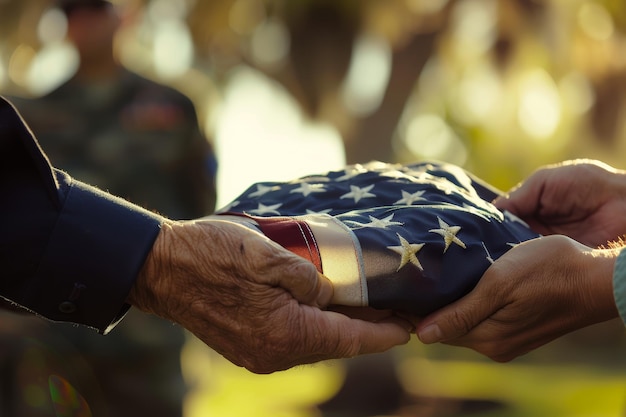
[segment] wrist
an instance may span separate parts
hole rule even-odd
[[[621,250],[616,259],[612,279],[614,301],[620,317],[622,321],[626,324],[626,251]]]
[[[155,313],[157,309],[157,304],[164,292],[164,284],[167,280],[167,273],[171,260],[172,236],[174,232],[173,222],[167,222],[162,224],[161,229],[142,267],[132,288],[127,297],[126,302],[139,309],[148,313]]]
[[[607,249],[596,249],[585,251],[585,260],[587,265],[585,269],[589,278],[587,281],[586,293],[591,307],[589,311],[590,317],[593,317],[593,323],[597,323],[613,319],[619,315],[614,296],[613,275],[619,250],[614,248]]]

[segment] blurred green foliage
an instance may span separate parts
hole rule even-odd
[[[348,163],[377,159],[404,162],[428,157],[458,163],[501,188],[509,188],[539,165],[571,158],[597,158],[620,167],[624,146],[624,37],[626,6],[617,0],[339,0],[226,0],[206,2],[186,0],[118,0],[134,20],[124,35],[120,54],[129,65],[155,78],[165,77],[158,60],[157,40],[175,21],[185,26],[195,55],[189,67],[165,80],[190,94],[204,111],[213,110],[232,70],[242,65],[254,68],[282,85],[297,101],[308,118],[329,123],[338,130],[345,143]],[[49,26],[41,25],[41,18],[54,0],[4,0],[0,2],[0,53],[4,66],[0,73],[0,87],[5,91],[29,94],[28,74],[39,53],[56,41]],[[353,84],[352,103],[346,97],[346,85],[351,65],[356,63],[357,43],[365,38],[360,51],[372,58],[353,72],[361,82]],[[363,91],[369,86],[382,86],[367,97]],[[175,59],[170,50],[166,56]]]

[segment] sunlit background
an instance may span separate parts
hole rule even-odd
[[[118,40],[118,56],[126,66],[146,76],[176,87],[195,101],[203,129],[216,150],[219,163],[218,206],[224,205],[255,181],[287,179],[375,159],[398,163],[433,158],[461,165],[501,189],[508,189],[541,165],[573,158],[595,158],[626,169],[626,1],[617,0],[137,0],[116,2],[127,11],[128,20]],[[460,348],[422,346],[417,340],[381,358],[371,358],[349,366],[345,361],[300,368],[269,376],[256,376],[232,366],[191,338],[183,355],[186,376],[193,387],[187,402],[187,416],[296,416],[317,417],[325,415],[317,406],[338,394],[353,367],[367,376],[355,382],[367,396],[356,402],[374,400],[384,378],[377,377],[381,362],[396,376],[403,399],[385,414],[420,416],[564,416],[613,417],[626,415],[626,342],[622,325],[614,322],[573,334],[508,364],[495,364]],[[77,66],[77,55],[65,41],[65,18],[45,0],[0,0],[0,93],[28,97],[42,95],[69,77]],[[342,417],[365,416],[354,403],[354,414],[336,414]]]

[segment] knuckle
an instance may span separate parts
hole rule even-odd
[[[486,342],[475,350],[494,361],[500,363],[506,363],[511,361],[517,357],[512,348],[506,346],[506,344],[499,341],[492,341]]]
[[[333,346],[330,346],[331,350],[337,358],[352,358],[358,355],[362,352],[362,345],[357,333],[350,331],[345,333],[342,337],[337,337],[334,341]]]
[[[307,326],[300,326],[298,345],[296,349],[306,357],[315,358],[319,360],[339,358],[351,358],[361,353],[362,347],[358,332],[353,327],[345,326],[331,326],[324,319],[310,321]]]
[[[250,360],[243,362],[242,366],[249,371],[256,374],[269,374],[274,372],[278,369],[272,367],[267,363],[263,361],[259,360]]]
[[[506,363],[510,362],[517,357],[516,356],[516,355],[501,353],[497,354],[487,355],[489,358],[496,362],[501,363]]]
[[[453,310],[451,316],[449,320],[450,324],[453,326],[455,334],[460,335],[467,334],[473,327],[472,322],[467,314],[458,310]]]
[[[312,326],[299,321],[296,314],[287,314],[283,320],[279,317],[269,321],[267,326],[258,329],[254,349],[255,355],[252,361],[246,364],[246,369],[259,374],[266,374],[292,367],[303,363],[311,352],[315,352],[317,348],[315,343],[322,338],[309,336]]]
[[[280,347],[282,345],[278,345],[271,341],[266,341],[266,343],[257,343],[255,347],[251,349],[256,353],[246,354],[247,357],[243,360],[241,366],[242,366],[249,371],[256,374],[269,374],[285,368],[283,361],[285,356]]]

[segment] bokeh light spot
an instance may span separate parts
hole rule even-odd
[[[47,397],[45,392],[42,388],[35,384],[28,384],[23,387],[22,391],[22,395],[25,403],[30,407],[36,409],[45,407]]]
[[[53,8],[44,12],[37,26],[37,36],[40,42],[47,43],[59,42],[64,40],[67,32],[67,20],[64,14],[59,9]]]
[[[584,32],[586,34],[593,39],[601,41],[609,39],[614,34],[614,25],[613,20],[609,12],[600,4],[593,2],[587,2],[581,6],[578,12],[578,24]]]
[[[524,74],[519,85],[520,96],[518,112],[518,121],[524,132],[534,139],[539,140],[545,140],[551,137],[555,132],[561,120],[561,106],[559,93],[553,80],[544,69],[535,69]]]
[[[188,28],[183,22],[173,20],[160,23],[154,35],[154,61],[155,69],[158,75],[163,78],[172,78],[182,75],[189,70],[193,62],[194,53],[194,49],[190,33]]]
[[[253,34],[251,41],[251,50],[254,60],[262,64],[268,66],[276,65],[285,60],[288,54],[290,46],[290,38],[288,30],[282,22],[276,19],[269,19],[257,27]]]
[[[407,0],[407,5],[409,9],[416,13],[421,14],[433,14],[438,12],[444,8],[448,4],[449,0]]]
[[[463,165],[467,158],[467,152],[463,143],[456,134],[440,116],[432,114],[422,114],[415,117],[409,122],[404,139],[407,147],[412,154],[428,159],[438,159],[447,161],[459,165]]]
[[[495,41],[497,29],[496,25],[497,21],[497,11],[498,5],[497,1],[491,0],[466,0],[456,5],[452,16],[452,34],[456,44],[456,52],[462,56],[470,56],[483,53],[488,50]]]
[[[253,183],[264,181],[273,181],[288,180],[313,173],[342,168],[345,164],[345,154],[342,140],[336,130],[329,125],[313,122],[305,119],[296,101],[277,83],[272,81],[258,72],[247,68],[239,68],[233,72],[224,93],[224,101],[217,117],[216,132],[216,146],[217,158],[220,163],[217,182],[218,196],[217,206],[221,207],[230,202]]]
[[[365,116],[372,113],[379,107],[388,84],[391,71],[391,51],[388,43],[383,39],[377,36],[369,34],[363,34],[357,39],[346,81],[343,86],[343,99],[346,106],[354,115]]]
[[[36,95],[45,94],[62,82],[75,72],[79,64],[79,58],[75,49],[69,44],[62,42],[57,42],[47,45],[39,51],[31,62],[27,72],[26,84],[30,92]]]
[[[231,29],[235,32],[241,35],[249,35],[264,21],[266,16],[265,9],[262,2],[247,0],[236,0],[229,10],[228,22]]]
[[[581,115],[591,109],[595,99],[595,95],[592,87],[589,81],[584,75],[577,71],[572,71],[563,77],[559,82],[558,86],[560,93],[563,98],[563,102],[572,113],[576,115]]]
[[[452,108],[456,117],[465,123],[469,125],[487,122],[489,117],[493,117],[498,108],[498,104],[503,93],[499,75],[489,63],[482,62],[475,65],[469,66],[462,75],[455,94],[453,96]]]

